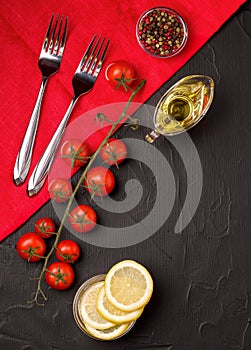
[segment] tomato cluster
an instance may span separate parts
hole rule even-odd
[[[80,247],[74,240],[61,240],[56,247],[55,254],[58,261],[52,263],[46,268],[45,275],[46,283],[51,287],[58,290],[63,290],[69,288],[73,283],[75,276],[74,271],[71,264],[78,260],[80,253]],[[44,217],[38,219],[35,224],[34,231],[26,233],[19,238],[16,245],[16,249],[20,257],[30,262],[36,262],[46,258],[46,240],[56,234],[55,222],[50,218]],[[92,199],[93,196],[101,197],[109,195],[115,189],[115,178],[112,171],[104,166],[98,166],[91,168],[87,173],[83,185],[90,194]],[[90,151],[86,143],[76,139],[72,139],[63,143],[60,152],[61,158],[72,168],[79,168],[89,162],[90,155]],[[108,82],[116,88],[122,87],[127,91],[135,79],[135,74],[133,66],[127,62],[120,60],[112,63],[107,67],[105,75]],[[89,205],[81,204],[71,210],[68,215],[68,221],[73,230],[80,232],[87,232],[92,230],[96,226],[97,218],[95,211]],[[106,166],[117,166],[124,161],[127,155],[127,148],[124,142],[115,138],[110,138],[106,144],[102,147],[100,154],[100,158]],[[66,202],[71,198],[73,191],[72,186],[69,180],[64,178],[55,178],[49,185],[48,190],[51,197],[55,202],[62,203]]]
[[[78,260],[80,253],[80,247],[74,240],[61,240],[56,247],[56,256],[59,261],[51,264],[47,269],[45,274],[45,278],[48,285],[55,289],[62,290],[69,288],[72,284],[74,280],[74,269],[69,265]],[[46,247],[45,239],[49,238],[55,234],[55,222],[50,218],[44,217],[38,219],[35,224],[34,229],[35,232],[30,232],[23,235],[19,238],[16,247],[18,254],[24,259],[30,262],[35,262],[39,261],[45,257]]]
[[[80,257],[80,247],[74,240],[63,240],[58,243],[55,251],[58,261],[51,264],[46,270],[45,275],[45,279],[48,285],[55,289],[62,290],[69,288],[72,284],[74,280],[74,271],[70,264],[74,263]],[[18,254],[24,259],[30,262],[35,262],[39,261],[45,257],[46,249],[46,240],[56,234],[56,229],[54,221],[50,218],[46,217],[42,217],[35,222],[34,231],[26,233],[19,238],[16,247]],[[83,185],[93,198],[95,196],[99,197],[106,196],[114,190],[115,184],[115,178],[112,171],[104,166],[97,166],[90,169],[87,173]],[[71,210],[68,216],[68,221],[73,230],[80,232],[87,232],[92,230],[96,226],[97,218],[95,211],[89,205],[81,204]],[[127,153],[127,149],[124,142],[115,138],[110,138],[101,150],[100,157],[104,164],[112,166],[122,163],[126,157]],[[85,144],[75,140],[71,140],[64,143],[61,150],[61,154],[68,154],[70,149],[73,155],[78,155],[74,158],[66,156],[62,157],[68,162],[71,167],[78,167],[86,163],[89,156],[87,152],[88,148]],[[67,202],[73,193],[71,184],[67,179],[61,178],[56,178],[49,185],[49,192],[53,200],[59,203]]]
[[[97,166],[90,169],[87,173],[83,184],[85,189],[89,192],[92,198],[95,196],[100,197],[107,196],[114,190],[116,182],[112,171],[104,166]],[[97,216],[93,208],[88,205],[80,204],[71,210],[68,216],[68,220],[69,224],[74,231],[83,233],[91,231],[95,227],[97,220]],[[86,163],[88,158],[89,158],[88,147],[85,143],[78,140],[67,140],[63,145],[60,152],[63,159],[72,167],[78,167]],[[100,152],[100,157],[104,164],[110,166],[117,166],[123,162],[127,155],[127,149],[126,145],[123,141],[116,138],[110,138],[106,144],[102,148]],[[49,185],[48,189],[51,197],[55,202],[62,203],[68,201],[73,192],[71,184],[68,179],[59,178],[55,178]],[[81,163],[78,162],[82,159]]]

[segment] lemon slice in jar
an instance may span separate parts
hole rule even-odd
[[[91,335],[95,337],[96,338],[103,340],[112,340],[119,337],[125,333],[128,328],[130,324],[123,324],[112,327],[107,329],[101,330],[96,329],[86,324],[85,325],[86,329],[89,333]]]
[[[106,288],[102,287],[99,292],[98,294],[96,307],[98,312],[107,320],[116,324],[121,324],[130,322],[136,320],[142,313],[144,309],[143,307],[137,310],[130,312],[128,312],[122,311],[113,306],[108,300],[105,293],[105,289]]]
[[[104,281],[100,281],[100,282],[95,283],[88,288],[83,294],[79,301],[78,308],[79,315],[82,320],[86,326],[86,329],[88,325],[89,326],[94,328],[98,330],[102,330],[110,328],[114,326],[115,326],[115,324],[108,321],[101,316],[98,312],[96,308],[96,302],[98,294],[100,290],[103,286],[104,285]]]
[[[151,297],[153,290],[153,282],[152,278],[150,274],[145,267],[135,261],[131,260],[124,260],[114,265],[108,272],[105,279],[105,294],[109,302],[116,308],[122,311],[131,312],[139,309],[145,306],[149,301]]]

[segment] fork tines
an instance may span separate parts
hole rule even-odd
[[[95,34],[90,43],[77,69],[77,71],[81,71],[92,76],[97,77],[100,71],[107,51],[110,41],[109,39],[103,38],[103,40],[101,34],[97,39],[97,34]]]
[[[65,46],[67,32],[68,24],[68,17],[66,17],[64,21],[64,16],[57,15],[55,22],[54,19],[54,15],[53,13],[48,27],[48,28],[44,41],[42,49],[42,52],[47,52],[54,55],[61,56],[63,55],[63,53]],[[63,21],[64,23],[64,27],[62,35],[61,33],[63,25]]]

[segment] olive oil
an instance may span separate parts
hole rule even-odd
[[[154,117],[154,122],[155,130],[146,136],[146,140],[151,143],[161,134],[169,136],[178,134],[192,127],[200,121],[207,111],[213,99],[214,83],[210,77],[198,75],[192,75],[184,78],[178,82],[165,93],[157,105]]]

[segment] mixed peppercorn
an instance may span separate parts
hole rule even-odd
[[[143,15],[139,22],[137,32],[139,41],[141,45],[146,50],[150,53],[157,56],[164,57],[173,55],[181,49],[185,42],[185,25],[180,18],[176,13],[170,10],[161,8],[163,9],[156,9],[150,10]]]

